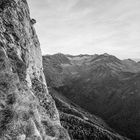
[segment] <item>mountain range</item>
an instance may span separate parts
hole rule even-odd
[[[57,54],[52,56],[48,55],[43,58],[45,76],[44,77],[40,44],[34,27],[36,20],[31,18],[30,15],[29,7],[26,0],[1,0],[0,3],[0,140],[129,140],[125,137],[139,138],[139,86],[139,64],[129,60],[122,62],[116,58],[107,54],[102,56],[96,55],[91,56],[87,55],[72,56],[70,55]],[[118,127],[123,120],[125,120],[121,127]],[[126,127],[131,128],[127,133]],[[115,78],[118,80],[115,85]],[[113,81],[110,83],[109,79]],[[102,89],[105,92],[101,92]],[[118,90],[116,94],[116,89]]]
[[[61,114],[68,114],[73,116],[69,118],[77,117],[78,121],[82,119],[83,124],[87,123],[92,128],[96,127],[95,122],[99,127],[97,128],[102,128],[107,131],[114,134],[118,133],[123,136],[127,137],[134,140],[140,140],[140,110],[139,112],[140,104],[140,63],[130,59],[121,60],[116,57],[112,55],[107,54],[97,55],[75,55],[77,56],[70,55],[66,55],[59,53],[54,55],[47,55],[43,56],[43,62],[44,72],[49,89],[51,94],[54,98]],[[81,112],[82,118],[78,115],[74,113],[73,108],[77,112]],[[66,107],[68,109],[62,109]],[[70,109],[71,111],[66,112]],[[64,125],[64,127],[69,125]],[[62,116],[62,120],[64,119]],[[86,127],[83,129],[87,129]]]

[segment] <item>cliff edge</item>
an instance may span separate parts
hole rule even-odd
[[[67,131],[61,126],[59,118],[59,114],[57,110],[54,102],[51,96],[49,95],[44,76],[43,72],[42,63],[42,58],[41,53],[40,46],[35,30],[33,26],[34,20],[30,18],[29,9],[26,0],[0,0],[0,139],[3,140],[70,140]]]

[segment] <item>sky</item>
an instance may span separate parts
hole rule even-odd
[[[140,0],[27,0],[30,8],[31,18],[36,19],[37,23],[34,25],[36,29],[40,42],[43,55],[46,54],[51,54],[60,53],[77,55],[78,54],[97,54],[108,53],[116,56],[120,58],[140,58]]]

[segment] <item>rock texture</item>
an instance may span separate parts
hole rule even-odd
[[[42,58],[41,54],[40,45],[33,25],[35,22],[35,20],[30,18],[30,14],[26,0],[0,0],[0,140],[70,140],[67,131],[61,126],[59,118],[59,114],[57,110],[54,102],[52,98],[49,94],[47,88],[43,72],[42,63]]]

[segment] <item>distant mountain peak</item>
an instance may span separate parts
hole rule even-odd
[[[127,59],[122,60],[125,61],[129,62],[136,63],[136,61],[132,59],[129,58]]]
[[[103,64],[108,63],[117,63],[121,64],[121,60],[116,57],[112,55],[110,55],[106,53],[104,54],[99,55],[91,60],[91,62],[96,62],[105,63]]]
[[[110,54],[106,53],[102,54],[102,55],[106,56],[110,56]]]

